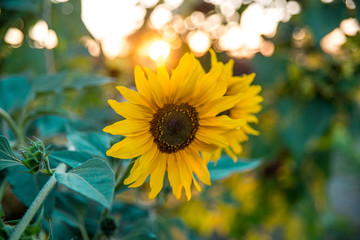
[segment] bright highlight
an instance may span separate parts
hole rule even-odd
[[[170,52],[170,47],[168,43],[164,41],[160,40],[158,40],[151,44],[151,45],[149,48],[149,54],[150,58],[156,61],[161,57],[165,60],[168,56]]]

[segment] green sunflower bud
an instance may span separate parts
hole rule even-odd
[[[36,141],[29,140],[31,145],[29,147],[24,149],[21,153],[24,159],[22,161],[25,166],[31,170],[28,171],[32,174],[36,173],[43,168],[44,162],[46,158],[46,157],[50,154],[46,153],[46,149],[43,143],[40,139],[36,139]]]
[[[115,231],[117,226],[115,220],[111,217],[105,217],[101,222],[100,226],[101,230],[105,236],[109,236],[108,237],[114,234]]]

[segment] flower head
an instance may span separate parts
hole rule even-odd
[[[211,50],[211,60],[212,68],[219,68],[219,66],[224,66],[224,70],[222,76],[228,82],[228,87],[225,96],[235,96],[241,94],[242,98],[232,107],[221,113],[222,114],[228,116],[232,119],[242,119],[246,121],[240,128],[230,129],[226,134],[229,141],[229,146],[224,148],[218,148],[217,150],[211,153],[203,153],[207,161],[212,160],[217,160],[220,156],[223,149],[224,149],[227,154],[232,157],[235,162],[237,159],[237,155],[241,154],[242,150],[242,143],[248,140],[248,135],[257,135],[260,133],[250,126],[251,123],[258,123],[258,118],[254,115],[262,109],[260,103],[264,100],[259,94],[261,90],[261,87],[257,85],[251,85],[255,77],[254,73],[248,75],[238,76],[232,76],[234,62],[231,60],[225,64],[217,61],[215,52]]]
[[[150,174],[150,183],[151,191],[148,198],[155,198],[162,188],[166,170],[170,185],[176,198],[180,198],[182,190],[184,187],[187,198],[191,199],[191,187],[193,183],[197,190],[201,189],[196,179],[210,186],[210,177],[205,160],[201,157],[200,152],[213,151],[220,147],[227,147],[229,143],[225,133],[244,124],[242,119],[233,120],[226,116],[216,116],[221,112],[231,108],[241,99],[241,94],[235,94],[231,96],[223,96],[227,91],[227,79],[220,77],[225,72],[222,65],[214,66],[209,73],[205,73],[199,62],[192,54],[186,53],[182,58],[170,77],[164,65],[158,64],[157,74],[144,67],[145,73],[139,66],[135,66],[135,84],[138,91],[134,91],[124,87],[116,87],[129,102],[119,102],[109,99],[109,103],[114,110],[125,119],[104,128],[104,131],[116,135],[123,135],[127,137],[115,144],[107,151],[107,155],[122,159],[134,158],[140,156],[136,161],[125,184],[131,184],[130,187],[137,187],[143,184]]]

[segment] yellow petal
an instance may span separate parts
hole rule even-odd
[[[231,108],[241,100],[242,94],[237,94],[239,95],[229,96],[225,96],[221,98],[204,105],[198,108],[197,108],[199,112],[200,118],[210,117],[211,116],[215,116],[218,114]]]
[[[192,174],[187,165],[186,162],[189,157],[187,154],[186,156],[184,151],[180,151],[176,153],[176,158],[178,165],[179,169],[180,177],[181,182],[184,187],[186,196],[187,196],[187,200],[190,200],[191,198],[191,190],[192,178]]]
[[[198,152],[187,150],[188,154],[190,157],[188,158],[188,162],[191,168],[191,169],[197,176],[201,181],[208,185],[211,185],[210,176],[209,172],[206,165],[205,160],[201,158]]]
[[[149,88],[152,98],[155,103],[157,107],[161,108],[165,103],[166,99],[165,89],[164,88],[161,84],[158,77],[150,69],[146,68],[144,68],[144,69],[148,76],[149,82]]]
[[[150,200],[156,197],[161,190],[163,186],[164,177],[166,168],[167,158],[167,154],[160,154],[160,156],[158,160],[156,161],[158,162],[156,167],[152,172],[150,178],[150,184],[151,190],[148,196]]]
[[[148,107],[151,109],[153,109],[153,107],[149,101],[144,96],[139,93],[135,91],[122,86],[118,86],[117,89],[121,94],[123,96],[130,102],[134,103],[135,104],[143,105]]]
[[[124,102],[120,103],[114,100],[109,99],[108,102],[110,105],[116,112],[117,113],[125,118],[129,118],[145,120],[151,120],[153,116],[152,113],[151,109],[148,108],[144,106],[135,104],[128,102]]]
[[[199,122],[200,126],[210,126],[215,127],[220,126],[225,128],[234,129],[239,127],[245,124],[245,120],[243,119],[232,119],[229,117],[225,115],[224,115],[217,117],[213,117],[201,118]]]
[[[139,66],[135,66],[134,72],[135,82],[136,87],[139,93],[146,97],[147,99],[151,99],[151,95],[150,93],[148,80],[147,80],[143,71]]]
[[[227,155],[228,155],[232,158],[234,162],[237,162],[237,156],[233,153],[229,147],[227,147],[223,149],[225,150],[225,151]]]
[[[106,153],[109,156],[122,159],[127,159],[136,157],[142,154],[150,149],[153,143],[153,137],[149,134],[145,134],[140,136],[127,137],[121,141],[113,145]]]
[[[165,64],[163,63],[158,62],[157,68],[157,72],[158,80],[160,84],[163,88],[166,96],[169,96],[169,75],[166,68]]]
[[[222,67],[218,67],[216,68],[211,68],[210,72],[198,79],[195,90],[192,96],[192,98],[189,102],[191,106],[197,107],[205,103],[210,99],[211,99],[212,95],[216,90],[216,88],[217,82],[222,70]]]
[[[170,154],[168,160],[168,179],[174,195],[178,200],[181,196],[182,188],[182,186],[180,178],[179,168],[177,162],[177,161],[174,155]]]
[[[121,121],[120,121],[108,126],[103,129],[103,131],[111,134],[116,135],[133,136],[143,134],[150,131],[150,126],[149,122],[137,120],[130,120],[126,119]]]
[[[196,133],[195,137],[199,140],[206,143],[216,145],[220,147],[226,147],[228,142],[225,136],[225,131],[221,129],[216,128],[204,127],[200,126],[197,132]]]
[[[140,163],[139,159],[136,159],[134,164],[132,168],[128,177],[124,180],[124,184],[127,185],[131,183],[137,179],[139,175],[138,172],[138,170]]]
[[[125,184],[129,184],[135,181],[137,181],[130,187],[137,187],[141,185],[145,181],[147,177],[155,167],[158,154],[158,151],[155,143],[153,143],[153,146],[138,159],[137,158],[136,162],[138,166],[136,169],[134,167],[131,171],[131,173],[129,177],[125,179]]]

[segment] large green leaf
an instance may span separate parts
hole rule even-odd
[[[87,152],[75,151],[69,151],[66,150],[62,151],[56,151],[54,152],[49,156],[50,160],[55,160],[64,163],[72,168],[78,167],[80,165],[90,159],[94,158],[94,156]]]
[[[35,120],[35,124],[38,132],[39,137],[43,138],[58,134],[61,132],[65,131],[65,125],[69,123],[71,121],[65,118],[53,115],[49,115],[51,116],[44,116],[39,118]]]
[[[0,135],[0,170],[4,169],[5,168],[18,165],[22,165],[22,164],[13,153],[11,148],[6,137]]]
[[[242,172],[254,169],[260,165],[262,161],[261,159],[241,159],[236,162],[233,162],[232,158],[229,157],[224,155],[215,163],[211,161],[208,165],[208,168],[210,173],[210,177],[212,181],[215,181],[227,178],[229,176],[234,173]]]
[[[34,175],[27,173],[28,169],[22,166],[15,166],[17,167],[12,167],[8,169],[7,180],[11,187],[11,189],[18,199],[21,202],[27,206],[31,205],[37,195],[49,178],[49,176],[41,174]],[[54,206],[55,195],[55,191],[51,191],[45,200],[44,205],[44,214],[46,217],[50,217]]]
[[[93,132],[85,133],[76,131],[72,129],[68,128],[67,131],[67,137],[70,143],[74,146],[77,151],[83,151],[88,152],[97,156],[104,158],[106,158],[106,154],[105,153],[108,148],[109,148],[110,144],[109,140],[106,134],[105,133],[97,132]]]
[[[27,102],[30,98],[31,94],[31,85],[29,81],[23,76],[13,76],[5,78],[0,80],[0,107],[6,111],[10,113],[15,110],[23,107]]]
[[[40,10],[40,3],[43,1],[39,0],[2,0],[0,3],[0,8],[4,8],[4,9],[20,11],[29,12],[36,12]]]
[[[289,98],[284,98],[277,104],[281,115],[281,125],[279,126],[284,143],[286,144],[297,159],[301,159],[306,150],[306,145],[309,141],[321,136],[321,135],[329,125],[331,117],[334,111],[331,105],[327,102],[319,98],[307,103],[301,103]]]
[[[114,172],[106,161],[99,159],[94,158],[87,161],[81,165],[73,169],[66,173],[55,173],[55,176],[58,182],[77,192],[78,192],[96,201],[109,208],[111,204],[113,197],[114,192],[115,182]]]
[[[76,89],[78,90],[87,87],[99,86],[114,81],[108,77],[89,75],[82,75],[75,73],[71,73],[63,72],[58,74],[50,75],[46,75],[36,78],[34,82],[34,89],[36,92],[43,93],[53,92],[58,93],[66,89]]]
[[[347,12],[348,10],[345,4],[341,1],[336,1],[330,4],[324,4],[319,1],[309,1],[309,5],[304,9],[303,15],[304,23],[312,29],[315,39],[318,44],[324,36],[332,31],[339,26],[342,20],[348,16]]]

